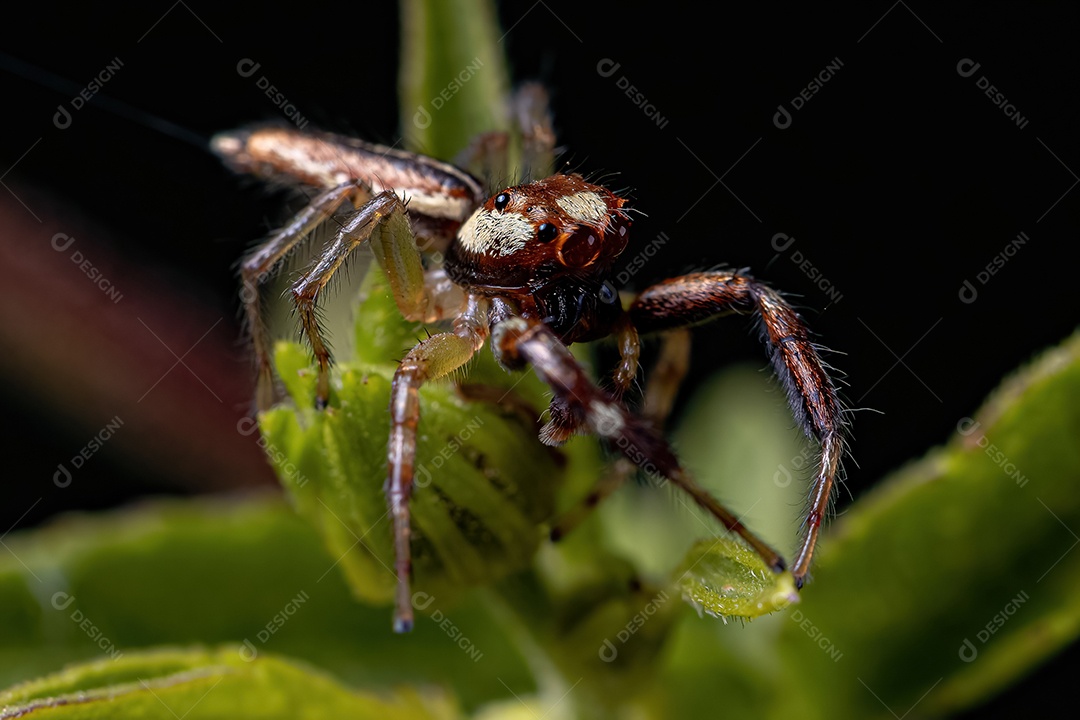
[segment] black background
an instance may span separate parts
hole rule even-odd
[[[671,239],[633,280],[634,285],[719,263],[746,268],[792,295],[846,377],[848,401],[857,412],[848,487],[856,497],[884,474],[946,440],[1004,375],[1075,329],[1074,265],[1065,251],[1077,241],[1077,100],[1075,50],[1080,10],[1071,3],[1003,4],[868,3],[830,8],[718,7],[707,17],[693,6],[669,1],[646,11],[614,6],[507,3],[499,11],[514,80],[540,79],[552,89],[557,132],[572,167],[588,172],[614,172],[646,216],[634,225],[639,247],[663,232]],[[313,125],[390,143],[397,139],[398,9],[385,3],[295,4],[282,13],[257,5],[174,4],[163,1],[117,12],[73,4],[27,6],[2,29],[2,51],[82,87],[116,56],[124,67],[63,131],[52,124],[57,105],[72,96],[2,70],[4,132],[0,152],[4,183],[20,194],[43,195],[107,233],[114,250],[183,284],[228,320],[218,331],[238,335],[235,267],[237,256],[281,217],[280,197],[243,184],[209,155],[158,130],[118,117],[102,109],[104,95],[203,135],[280,115],[272,102],[236,70],[237,61],[250,57]],[[41,406],[11,381],[0,392],[16,425],[5,432],[5,530],[51,485],[52,469],[81,446],[94,428],[70,429],[62,407]],[[20,520],[28,527],[75,504],[100,508],[148,490],[145,480],[104,452],[87,483],[94,493],[51,497]],[[695,373],[737,360],[763,364],[762,352],[745,321],[729,320],[696,335]],[[1076,652],[1072,650],[994,704],[1002,712],[1052,699]],[[837,58],[842,68],[779,130],[773,116]],[[975,276],[1022,231],[1031,239],[983,286]],[[975,84],[984,74],[1028,121],[1020,129]],[[791,259],[797,249],[843,297],[830,299]],[[661,128],[619,88],[620,77],[637,88],[666,122]],[[771,241],[778,232],[797,238],[791,248],[778,254]],[[979,290],[975,303],[962,303],[958,293],[967,279]],[[964,57],[981,64],[971,78],[956,71]],[[609,78],[596,69],[605,58],[620,65]],[[221,362],[244,362],[240,351]],[[21,242],[48,243],[47,234]]]

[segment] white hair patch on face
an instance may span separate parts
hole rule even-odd
[[[466,250],[481,254],[507,256],[521,250],[534,235],[532,224],[524,217],[517,213],[509,213],[479,209],[464,224],[458,234],[459,241]]]
[[[605,215],[608,209],[603,199],[594,192],[584,191],[557,198],[556,203],[563,212],[577,221],[595,224]]]

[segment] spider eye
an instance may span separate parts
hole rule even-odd
[[[602,302],[609,305],[614,304],[618,298],[618,293],[610,281],[607,281],[601,286],[599,296]]]
[[[542,223],[537,229],[536,236],[537,240],[543,243],[547,243],[553,240],[558,236],[559,232],[558,228],[553,223]]]
[[[501,193],[495,197],[494,202],[494,206],[497,211],[503,211],[509,202],[510,200],[510,195],[507,193]]]

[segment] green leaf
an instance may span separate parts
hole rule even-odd
[[[357,314],[357,359],[334,365],[331,403],[327,411],[314,411],[314,374],[308,352],[297,344],[280,343],[274,360],[296,407],[281,406],[260,416],[265,441],[282,451],[272,457],[279,476],[301,511],[319,529],[358,598],[375,603],[390,603],[396,582],[392,536],[384,489],[389,431],[388,408],[391,383],[398,360],[423,330],[403,320],[393,305],[381,271],[373,270]],[[535,425],[492,403],[463,401],[448,382],[427,382],[420,390],[421,418],[417,441],[416,482],[411,503],[412,545],[416,592],[425,593],[418,606],[431,596],[449,602],[463,587],[487,583],[529,566],[545,532],[539,525],[551,517],[562,473],[561,456],[538,443]],[[531,400],[542,401],[536,381],[523,382],[499,369],[486,351],[474,363],[468,374],[469,382],[483,382]]]
[[[242,647],[227,647],[217,650],[166,650],[131,654],[112,660],[103,660],[76,666],[0,693],[0,718],[24,717],[65,719],[90,718],[161,718],[165,720],[235,717],[271,719],[278,718],[392,718],[402,720],[445,719],[460,717],[450,700],[430,693],[423,695],[406,690],[376,694],[348,690],[327,676],[288,661],[265,656],[245,661]]]
[[[881,484],[835,523],[823,542],[813,582],[783,628],[779,645],[789,669],[778,715],[827,716],[885,715],[887,707],[900,716],[916,705],[921,716],[951,713],[980,702],[1080,635],[1080,552],[1076,551],[1080,526],[1080,442],[1080,334],[1048,352],[997,390],[974,418],[959,418],[950,443]]]
[[[399,87],[402,126],[407,148],[445,159],[453,157],[480,133],[508,129],[505,107],[509,84],[494,7],[490,0],[406,0],[402,5],[403,41]]]
[[[746,513],[746,521],[753,531],[775,547],[792,546],[800,501],[800,482],[793,482],[793,475],[805,475],[813,464],[814,449],[793,432],[788,410],[777,393],[769,392],[776,386],[758,370],[749,366],[731,368],[703,384],[676,432],[676,440],[683,450],[683,458],[702,484],[724,498],[729,507],[739,514]],[[800,600],[790,573],[775,574],[741,540],[717,527],[716,521],[695,510],[701,521],[691,526],[700,537],[702,530],[716,527],[714,539],[696,540],[685,555],[675,580],[685,600],[698,609],[716,617],[753,619],[774,612]]]
[[[70,662],[95,657],[126,657],[147,646],[231,643],[241,646],[245,657],[284,654],[317,664],[364,688],[376,689],[404,683],[452,685],[466,708],[506,695],[507,684],[519,693],[529,692],[533,684],[519,653],[479,602],[451,606],[440,598],[427,609],[435,618],[419,617],[415,631],[406,637],[392,633],[389,612],[356,603],[315,531],[277,496],[227,501],[221,498],[147,503],[125,511],[63,518],[41,529],[8,534],[0,564],[0,687],[53,671]]]
[[[725,620],[737,617],[751,619],[781,610],[800,600],[790,571],[777,575],[764,563],[759,555],[735,538],[722,536],[712,540],[699,541],[691,550],[678,574],[676,582],[685,600],[698,609]]]

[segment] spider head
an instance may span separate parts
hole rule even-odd
[[[554,175],[546,179],[505,189],[488,199],[462,226],[447,255],[446,268],[451,278],[465,286],[526,289],[549,284],[551,280],[563,277],[603,283],[617,257],[626,247],[630,221],[623,207],[626,201],[606,188],[586,182],[580,175]]]

